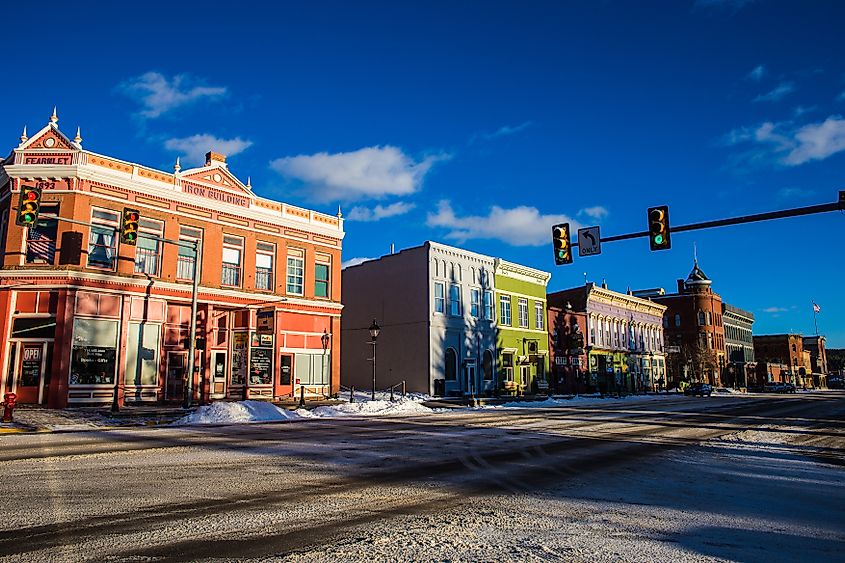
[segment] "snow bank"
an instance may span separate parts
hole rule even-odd
[[[174,422],[174,425],[222,424],[243,423],[250,423],[285,420],[301,418],[300,414],[279,408],[272,404],[267,402],[247,400],[236,402],[217,402],[210,405],[202,406],[192,413]]]
[[[490,405],[477,408],[537,408],[566,407],[596,404],[605,404],[609,402],[620,402],[618,401],[633,402],[663,400],[668,396],[665,394],[641,395],[634,395],[618,397],[607,396],[603,397],[598,394],[589,394],[576,396],[569,398],[556,398],[552,397],[541,401],[517,401],[504,403],[500,405]]]
[[[301,408],[296,411],[297,415],[305,417],[328,418],[346,416],[377,416],[398,415],[407,416],[433,414],[434,410],[422,405],[419,398],[405,398],[392,402],[388,400],[360,400],[354,403],[345,403],[333,406],[323,406],[308,410]]]

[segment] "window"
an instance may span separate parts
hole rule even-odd
[[[511,301],[510,296],[502,295],[500,298],[500,324],[507,326],[511,326]]]
[[[514,381],[513,354],[511,353],[502,353],[502,370],[503,380],[511,382]]]
[[[243,239],[232,236],[224,236],[222,254],[222,272],[221,285],[239,287],[241,283],[241,267],[243,251]]]
[[[90,228],[88,255],[88,267],[114,269],[116,260],[116,239],[115,234],[119,224],[119,217],[118,213],[106,210],[92,209],[91,221],[94,225]]]
[[[100,385],[104,384],[113,385],[115,373],[117,367],[116,354],[118,331],[118,321],[83,318],[75,318],[74,323],[74,329],[72,345],[70,385]]]
[[[494,317],[493,293],[490,291],[484,291],[484,319],[492,321]]]
[[[276,247],[271,243],[257,242],[256,247],[256,262],[255,289],[269,291],[274,289],[273,272],[274,259]]]
[[[539,301],[535,301],[535,329],[540,330],[544,330],[544,310],[543,303]]]
[[[445,356],[445,379],[449,381],[455,381],[457,377],[457,356],[455,350],[451,348],[447,348]]]
[[[435,282],[434,287],[434,300],[435,312],[443,314],[445,313],[445,288],[443,282]]]
[[[158,374],[161,325],[154,324],[130,322],[128,329],[126,351],[125,384],[130,386],[151,385],[158,385]]]
[[[450,315],[455,316],[461,316],[461,303],[460,286],[454,284],[450,285],[449,299]]]
[[[593,345],[596,343],[595,325],[595,321],[592,315],[589,319],[590,344]]]
[[[527,299],[519,298],[518,301],[518,314],[519,326],[524,328],[528,328],[528,303]]]
[[[330,281],[331,259],[330,255],[320,255],[318,254],[316,258],[315,271],[315,297],[328,298],[330,297]]]
[[[59,203],[42,203],[39,212],[39,218],[38,223],[28,229],[26,241],[26,264],[54,264],[55,258],[58,221],[55,217],[59,214]]]
[[[707,346],[710,350],[714,348],[713,338],[713,334],[709,332],[707,334]]]
[[[675,313],[674,318],[675,327],[680,327],[681,325],[681,318],[680,314],[676,314]]]
[[[193,280],[197,260],[195,249],[187,246],[178,246],[177,271],[177,279],[182,280]],[[202,240],[203,230],[191,227],[180,227],[179,241],[186,243],[194,243]]]
[[[698,313],[698,324],[701,326],[705,325],[705,316],[704,312],[700,310]]]
[[[471,289],[471,315],[475,318],[479,318],[480,300],[480,289]]]
[[[296,295],[303,295],[304,287],[304,260],[305,252],[301,249],[289,249],[287,259],[287,272],[286,293]]]
[[[710,310],[705,313],[705,321],[707,325],[711,325],[712,323],[712,318]]]
[[[142,273],[152,276],[156,276],[160,275],[160,256],[161,242],[157,239],[162,237],[163,233],[163,222],[151,220],[141,218],[139,221],[139,234],[136,247],[135,256],[135,273]]]

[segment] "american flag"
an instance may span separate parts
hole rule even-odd
[[[56,249],[56,243],[55,238],[51,236],[41,228],[33,226],[29,228],[27,252],[27,257],[29,260],[38,261],[52,262],[54,258]]]
[[[814,302],[813,303],[813,307],[814,313],[819,313],[821,310],[819,306]]]

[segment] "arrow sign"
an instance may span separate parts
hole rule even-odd
[[[600,230],[599,226],[594,226],[592,227],[583,228],[578,230],[578,234],[579,256],[587,256],[596,255],[601,253],[601,245]]]

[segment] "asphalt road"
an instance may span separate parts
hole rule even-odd
[[[561,408],[463,410],[410,418],[339,418],[252,425],[137,429],[0,436],[0,463],[5,509],[0,525],[0,559],[21,561],[140,560],[487,560],[776,560],[791,553],[766,546],[791,545],[818,561],[841,554],[845,536],[836,532],[845,520],[845,393],[832,392],[765,397],[666,398]],[[767,433],[764,446],[736,450],[732,442],[712,442],[723,436],[745,436],[762,429]],[[703,479],[722,480],[705,495],[686,483]],[[815,513],[801,507],[815,501]],[[795,507],[782,500],[795,496]],[[724,540],[708,542],[716,533]]]

